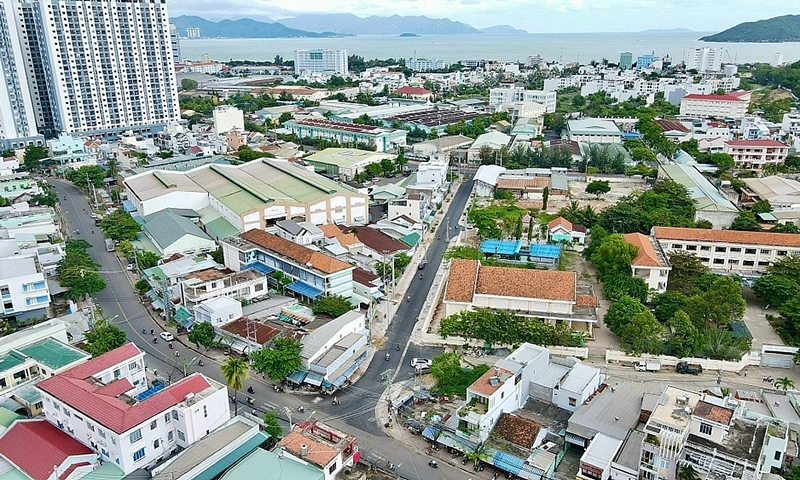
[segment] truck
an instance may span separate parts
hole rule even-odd
[[[685,361],[681,361],[676,364],[676,369],[677,373],[684,374],[688,374],[697,375],[703,372],[703,367],[699,364],[690,364]]]
[[[108,252],[116,251],[115,250],[115,244],[114,240],[110,238],[106,238],[105,241],[106,248]]]
[[[654,361],[638,361],[634,366],[636,371],[645,372],[656,372],[660,370],[661,366],[660,362]]]

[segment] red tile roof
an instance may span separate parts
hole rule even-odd
[[[123,394],[130,391],[134,388],[133,386],[127,378],[122,378],[122,379],[114,381],[98,389],[96,393],[99,395],[111,396],[115,396]]]
[[[35,480],[47,480],[53,472],[53,466],[61,466],[70,456],[94,454],[90,449],[45,420],[22,420],[14,423],[0,439],[0,453]]]
[[[378,276],[371,273],[358,267],[353,270],[353,281],[366,286],[371,287],[377,286],[373,282],[379,278]]]
[[[732,419],[733,414],[733,410],[716,405],[703,401],[699,401],[692,412],[694,416],[725,425],[729,425]]]
[[[657,120],[652,121],[661,128],[663,132],[673,131],[677,131],[687,133],[689,132],[689,129],[679,122],[661,119]]]
[[[78,468],[93,465],[89,462],[79,462],[71,465],[67,469],[58,476],[59,480],[65,480]]]
[[[683,97],[683,99],[701,100],[712,101],[727,101],[740,102],[745,101],[737,95],[732,94],[720,95],[689,94]]]
[[[638,250],[636,255],[632,261],[631,264],[635,266],[652,267],[658,267],[663,266],[651,242],[649,237],[639,233],[631,233],[623,235],[626,243],[636,246]]]
[[[451,260],[444,300],[451,301],[472,303],[479,264],[477,260],[455,259]]]
[[[562,217],[557,217],[548,223],[548,229],[552,230],[553,229],[559,226],[561,226],[570,231],[573,229],[573,224],[564,218]]]
[[[788,146],[781,142],[769,139],[754,139],[750,140],[731,140],[724,143],[733,146],[742,146],[765,147],[779,147],[788,148]]]
[[[429,95],[433,92],[421,87],[417,87],[405,86],[397,89],[394,93],[406,95]]]
[[[528,298],[572,302],[576,302],[576,273],[565,271],[529,269],[506,267],[481,266],[478,272],[475,293],[479,294],[506,297]]]
[[[392,254],[400,252],[405,252],[409,250],[409,246],[377,230],[370,228],[349,229],[346,233],[354,233],[359,241],[364,245],[376,252],[383,254]]]
[[[187,394],[201,392],[211,386],[201,374],[195,374],[169,386],[141,402],[127,403],[123,397],[119,397],[118,387],[111,386],[119,382],[102,385],[91,377],[110,367],[128,360],[134,360],[136,353],[122,357],[118,350],[130,352],[132,344],[128,344],[102,356],[57,375],[48,378],[38,383],[37,387],[68,405],[72,408],[117,433],[123,433],[182,402]]]
[[[694,228],[662,227],[656,226],[654,230],[655,239],[694,241],[719,242],[738,244],[793,247],[800,248],[800,234],[792,234],[765,232],[756,232],[725,230],[715,230]]]
[[[334,273],[353,268],[351,265],[335,258],[312,250],[308,248],[264,231],[256,229],[252,229],[240,235],[241,238],[292,260],[299,264],[304,266],[309,264],[314,268],[325,273]]]

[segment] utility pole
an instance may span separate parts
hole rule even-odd
[[[167,325],[169,325],[171,316],[171,311],[172,301],[171,296],[169,292],[169,280],[166,278],[160,282],[161,288],[161,295],[164,306],[165,321]]]

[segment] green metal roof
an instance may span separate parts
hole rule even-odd
[[[161,252],[165,250],[171,245],[188,235],[204,240],[212,240],[202,230],[189,219],[166,210],[152,215],[148,216],[144,228],[147,233],[160,248]]]
[[[260,449],[256,449],[240,461],[223,476],[221,480],[249,480],[263,477],[265,472],[273,472],[282,480],[321,480],[325,478],[324,472],[314,466],[286,458],[280,459],[277,453]]]
[[[0,480],[31,480],[30,477],[17,468],[11,468],[0,475]],[[110,480],[116,480],[115,478]],[[86,478],[85,476],[81,478]]]
[[[88,358],[89,354],[51,338],[47,338],[43,340],[17,350],[34,359],[40,364],[45,365],[51,369],[56,370],[64,367],[84,358]]]
[[[7,428],[9,427],[17,420],[27,418],[22,416],[9,409],[4,407],[0,407],[0,425]]]
[[[219,217],[205,224],[206,229],[217,239],[222,239],[235,234],[239,233],[239,229],[222,217]]]
[[[350,168],[367,160],[371,160],[371,163],[377,163],[384,158],[393,158],[393,155],[382,153],[355,149],[341,148],[327,148],[304,158],[305,161],[327,164]]]
[[[80,480],[120,480],[125,477],[124,472],[118,467],[111,462],[105,462],[102,466],[83,476]],[[0,479],[1,480],[7,480],[5,479]]]
[[[400,238],[401,241],[411,247],[413,247],[417,245],[421,237],[419,233],[414,232],[404,236]]]
[[[12,350],[0,360],[0,372],[3,372],[9,370],[22,364],[26,361],[26,356],[14,350]]]

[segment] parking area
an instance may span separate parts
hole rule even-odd
[[[766,318],[767,313],[775,316],[779,315],[773,306],[768,311],[764,302],[755,296],[750,288],[744,287],[744,297],[747,303],[746,309],[743,319],[750,332],[753,337],[751,347],[756,350],[760,350],[762,345],[766,344],[773,345],[785,345]]]

